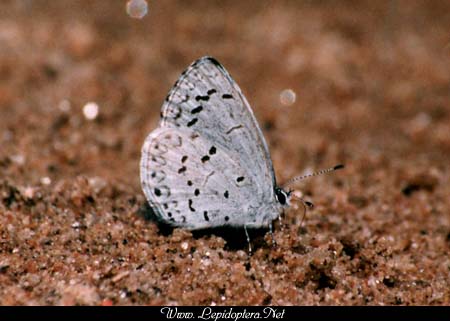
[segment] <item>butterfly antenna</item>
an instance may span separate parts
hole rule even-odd
[[[285,187],[292,184],[293,183],[304,179],[312,177],[317,176],[344,168],[344,165],[340,164],[339,164],[335,166],[327,169],[319,170],[319,171],[304,175],[295,177],[291,179],[283,185]]]

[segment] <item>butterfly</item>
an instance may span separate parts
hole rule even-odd
[[[167,224],[192,230],[228,226],[244,228],[248,239],[247,228],[272,228],[272,222],[279,217],[290,204],[292,193],[278,186],[267,144],[250,106],[237,84],[221,64],[213,57],[203,57],[192,63],[182,74],[168,94],[162,107],[160,123],[158,127],[150,133],[143,144],[140,165],[140,180],[146,198],[158,218]],[[334,170],[341,167],[337,166],[314,174]]]

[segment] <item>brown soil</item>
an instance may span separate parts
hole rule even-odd
[[[140,21],[126,15],[125,1],[30,1],[2,0],[0,12],[0,305],[244,304],[345,305],[450,305],[450,155],[450,1],[225,1],[149,1],[149,14]],[[190,62],[204,55],[212,55],[222,62],[242,88],[254,110],[268,142],[279,183],[300,173],[345,162],[346,170],[308,180],[297,186],[315,206],[300,226],[302,208],[290,210],[274,234],[278,247],[272,249],[268,233],[263,239],[254,236],[255,254],[248,259],[245,238],[233,244],[234,238],[210,233],[199,235],[180,229],[164,232],[144,217],[146,204],[139,182],[140,148],[145,137],[157,124],[160,107],[173,82]],[[83,114],[83,106],[91,100],[99,105],[99,116],[89,121]],[[298,95],[291,107],[280,104],[280,92],[290,88]]]

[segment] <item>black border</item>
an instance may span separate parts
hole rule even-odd
[[[285,310],[283,318],[277,319],[273,317],[257,319],[238,319],[239,321],[246,320],[356,320],[405,320],[411,321],[418,320],[450,320],[450,306],[438,306],[434,307],[424,306],[414,306],[410,307],[400,306],[387,306],[381,307],[369,306],[365,307],[361,306],[350,307],[320,306],[286,307],[272,306],[279,311]],[[152,321],[181,320],[176,318],[170,319],[165,317],[161,312],[162,306],[114,307],[41,307],[22,307],[0,307],[0,320],[31,320],[35,321],[42,320],[65,320],[70,319],[79,320],[83,319],[96,321],[105,320],[116,320],[127,321],[133,318],[137,321],[146,320]],[[205,306],[184,306],[178,307],[178,311],[193,312],[195,316],[201,315]],[[262,312],[265,307],[233,306],[233,312],[245,311],[252,312]],[[210,308],[215,312],[222,312],[232,307],[215,306]],[[195,317],[187,320],[206,320]],[[216,320],[234,320],[224,318]],[[207,319],[213,321],[214,319]]]

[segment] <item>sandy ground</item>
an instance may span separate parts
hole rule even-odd
[[[125,12],[125,1],[6,1],[0,3],[0,305],[141,305],[152,304],[283,305],[450,305],[450,170],[450,1],[225,1],[149,1],[149,14],[142,20],[132,19]],[[301,226],[302,208],[290,210],[274,233],[278,247],[272,249],[269,234],[253,233],[255,252],[249,259],[243,231],[194,234],[183,229],[163,230],[147,219],[148,209],[139,182],[140,148],[147,134],[157,125],[160,107],[169,89],[187,65],[203,55],[212,55],[222,62],[242,88],[254,110],[269,145],[279,183],[299,174],[344,162],[344,171],[302,182],[296,186],[315,206]],[[98,115],[92,121],[83,115],[83,106],[92,101],[100,106]],[[289,106],[280,102],[280,93],[289,88],[296,93],[296,102]]]

